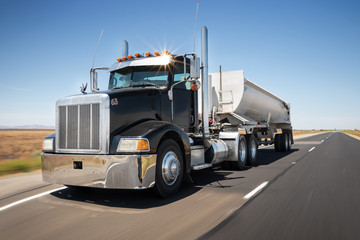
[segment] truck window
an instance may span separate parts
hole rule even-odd
[[[132,69],[130,68],[124,68],[126,69],[121,69],[121,71],[113,72],[110,74],[110,78],[109,87],[110,90],[118,88],[127,87],[131,84],[130,83],[132,73]]]
[[[133,73],[132,81],[132,86],[141,85],[151,84],[162,85],[167,84],[168,80],[169,71],[167,67],[161,66],[147,66],[143,67],[138,67],[134,68]]]
[[[169,73],[168,66],[140,66],[138,67],[130,67],[124,68],[110,74],[109,90],[112,90],[121,88],[134,86],[159,85],[168,85],[168,79]]]

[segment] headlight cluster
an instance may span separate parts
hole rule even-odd
[[[150,145],[148,139],[142,138],[122,138],[120,140],[116,151],[119,152],[149,152],[150,150]],[[43,152],[54,152],[55,150],[55,139],[53,138],[45,138],[43,142],[43,149],[42,147]]]
[[[119,143],[117,148],[117,152],[146,152],[150,151],[150,147],[148,139],[140,138],[122,138]]]
[[[54,150],[54,138],[46,138],[46,140],[45,138],[43,142],[43,146],[42,150],[45,152],[53,152]]]

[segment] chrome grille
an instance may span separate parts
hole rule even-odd
[[[71,96],[61,99],[57,101],[57,108],[56,127],[55,144],[57,153],[74,153],[97,154],[108,154],[109,150],[110,135],[109,131],[110,127],[110,100],[108,94],[91,94]]]
[[[100,139],[99,132],[100,124],[100,103],[95,103],[91,104],[72,105],[66,106],[59,106],[59,149],[83,149],[100,150]]]

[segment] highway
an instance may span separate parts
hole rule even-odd
[[[0,178],[0,227],[1,239],[178,239],[340,239],[360,239],[360,141],[339,132],[329,132],[295,140],[292,151],[285,153],[275,152],[272,146],[259,148],[258,165],[242,171],[223,170],[217,167],[192,173],[194,184],[184,184],[177,196],[167,199],[159,199],[149,190],[136,191],[91,189],[81,191],[69,188],[58,189],[64,186],[41,183],[41,173],[34,173]]]

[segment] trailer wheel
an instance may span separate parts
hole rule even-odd
[[[287,144],[289,143],[288,138],[288,134],[284,133],[283,132],[280,136],[280,151],[285,152],[289,151],[288,150],[289,145]]]
[[[182,181],[183,175],[183,160],[182,153],[178,145],[175,141],[171,139],[167,139],[162,143],[158,149],[156,165],[155,189],[160,196],[164,198],[174,195],[180,187]]]
[[[235,169],[236,170],[240,170],[244,169],[246,164],[247,156],[248,153],[246,140],[244,136],[242,134],[239,138],[238,154],[238,158],[237,162],[232,161],[230,162],[231,168]]]
[[[292,139],[291,135],[293,134],[289,133],[287,134],[288,136],[288,151],[291,151],[292,147]]]
[[[281,139],[281,134],[276,134],[275,136],[274,143],[274,147],[276,152],[280,152],[281,150],[280,151],[281,146],[280,148],[281,144],[281,140],[280,137]]]
[[[254,135],[252,134],[248,134],[250,135],[246,135],[247,145],[247,150],[248,154],[247,155],[247,159],[246,163],[251,166],[255,165],[257,157],[257,150],[258,148],[256,140]]]

